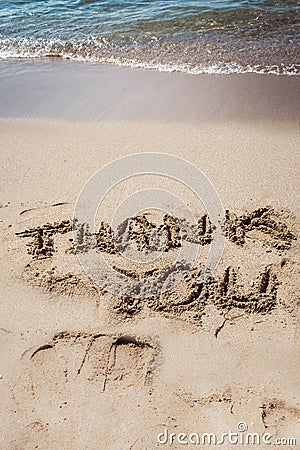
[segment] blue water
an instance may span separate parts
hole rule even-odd
[[[129,66],[151,68],[170,71],[175,70],[192,73],[215,72],[256,72],[297,74],[299,70],[299,18],[300,2],[293,0],[225,0],[221,1],[193,0],[186,1],[174,0],[160,0],[126,1],[68,0],[0,1],[0,58],[31,58],[60,57],[84,61],[107,62]]]

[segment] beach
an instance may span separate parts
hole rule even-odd
[[[263,448],[284,445],[294,449],[299,441],[299,333],[297,311],[299,296],[299,134],[299,77],[246,74],[216,75],[194,75],[121,68],[107,65],[56,60],[0,61],[1,213],[2,248],[0,336],[1,449],[112,449],[195,448]],[[200,248],[194,267],[182,268],[185,276],[178,284],[156,296],[117,294],[89,277],[76,252],[72,223],[77,200],[84,187],[97,170],[117,159],[144,153],[166,154],[184,159],[199,169],[214,187],[225,211],[223,227],[225,246],[218,265],[203,282],[199,270],[214,236],[205,208],[191,189],[176,180],[150,173],[126,180],[109,191],[99,210],[97,244],[108,262],[130,280],[164,270],[185,240]],[[187,205],[197,221],[196,229],[175,217],[166,215],[156,217],[153,211],[128,218],[129,235],[140,254],[147,254],[151,229],[167,232],[167,245],[160,260],[144,266],[125,260],[115,250],[108,227],[118,206],[136,191],[148,188],[170,190]],[[181,244],[176,237],[183,230]]]

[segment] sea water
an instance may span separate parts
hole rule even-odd
[[[165,71],[178,71],[192,73],[217,73],[246,72],[267,73],[299,75],[299,18],[300,2],[295,0],[217,0],[213,1],[201,0],[129,0],[125,1],[109,0],[62,0],[6,1],[0,0],[0,58],[46,58],[57,57],[83,61],[112,63],[124,66],[150,68]]]

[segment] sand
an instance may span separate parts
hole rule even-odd
[[[239,439],[248,433],[258,433],[262,443],[249,446],[227,441],[218,448],[269,448],[262,440],[263,433],[270,433],[272,444],[276,439],[293,438],[299,443],[299,333],[297,311],[299,296],[299,139],[297,93],[299,79],[267,76],[185,76],[61,62],[2,64],[1,147],[1,219],[2,245],[0,337],[1,449],[122,449],[195,448],[196,434],[214,433],[219,440],[224,433],[240,431]],[[99,228],[94,236],[99,250],[118,271],[132,278],[162,272],[180,251],[180,232],[185,240],[199,247],[199,256],[193,267],[179,267],[185,278],[173,288],[155,297],[114,295],[107,286],[95,284],[80,265],[72,239],[72,219],[76,200],[82,188],[95,171],[115,159],[132,153],[161,152],[181,157],[195,164],[211,181],[226,211],[223,227],[226,245],[218,267],[202,281],[200,267],[213,239],[213,230],[204,207],[190,190],[173,180],[153,175],[128,180],[109,193],[99,212]],[[177,194],[192,211],[196,219],[196,228],[173,215],[155,215],[154,211],[128,218],[120,237],[125,248],[127,236],[141,254],[148,254],[151,234],[159,229],[166,237],[166,247],[160,260],[144,265],[123,261],[112,241],[109,225],[117,206],[136,190],[146,187],[170,190]],[[285,448],[298,448],[291,440]],[[200,448],[211,448],[207,440]],[[11,67],[18,67],[9,78]],[[186,446],[180,440],[190,440]],[[130,88],[125,97],[121,93]]]

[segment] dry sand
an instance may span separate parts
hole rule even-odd
[[[167,430],[176,434],[172,448],[182,448],[176,438],[179,433],[214,433],[218,436],[236,430],[239,422],[246,423],[250,433],[270,433],[272,443],[277,438],[295,438],[299,441],[299,344],[296,309],[299,298],[299,177],[299,135],[295,81],[284,77],[188,77],[92,66],[73,72],[68,90],[82,92],[90,76],[98,75],[98,91],[93,88],[92,116],[87,115],[88,104],[78,100],[69,107],[58,94],[66,91],[59,81],[49,89],[48,81],[66,76],[65,65],[53,64],[54,79],[46,66],[26,65],[9,80],[9,66],[1,71],[7,87],[1,110],[1,216],[2,246],[0,342],[1,449],[148,449],[170,447],[157,442],[157,435]],[[226,210],[226,247],[218,268],[202,285],[197,266],[187,271],[185,279],[172,290],[156,298],[138,299],[115,296],[93,283],[84,272],[72,248],[71,221],[75,203],[81,188],[97,169],[116,158],[130,154],[149,151],[168,153],[185,158],[201,169],[211,180]],[[211,231],[203,207],[191,193],[177,183],[157,176],[144,176],[137,180],[129,180],[110,193],[99,214],[102,221],[109,223],[116,206],[137,188],[148,186],[170,189],[187,203],[198,220],[198,228],[189,235],[200,247],[199,262],[211,244]],[[168,217],[149,215],[128,221],[132,238],[140,252],[146,251],[150,229],[160,227],[166,234],[168,243],[163,265],[178,251],[178,231],[183,225]],[[44,92],[50,104],[48,115],[44,96],[40,104],[26,100],[20,110],[19,82],[29,80],[31,73],[44,82]],[[131,277],[146,270],[122,262],[120,256],[114,254],[108,229],[103,225],[97,236],[102,253]],[[131,92],[123,102],[112,99],[102,103],[105,81],[115,94],[118,84],[131,84]],[[228,442],[216,448],[270,448],[265,443],[247,446]],[[175,90],[183,101],[175,109],[173,95]],[[209,118],[203,111],[205,104],[212,113]],[[152,99],[159,96],[157,110]],[[146,93],[140,102],[142,90],[144,84]],[[10,108],[13,95],[15,114]],[[150,268],[161,269],[160,262]],[[183,448],[198,447],[190,443]],[[198,448],[211,448],[208,443]],[[286,448],[296,448],[291,442]]]

